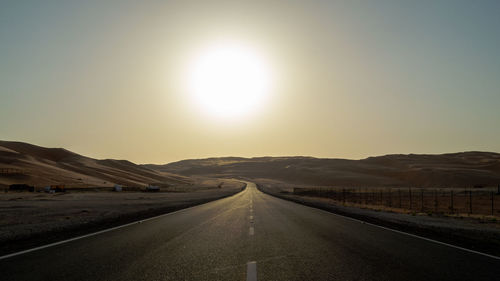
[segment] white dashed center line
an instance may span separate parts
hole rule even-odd
[[[249,234],[250,236],[254,235],[254,228],[252,225],[249,229]]]
[[[257,275],[256,262],[254,261],[252,261],[247,263],[247,275],[246,280],[249,281],[257,281]]]

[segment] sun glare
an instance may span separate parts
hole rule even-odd
[[[269,93],[271,80],[269,68],[264,60],[253,50],[243,45],[225,43],[216,45],[206,49],[195,59],[193,64],[190,69],[189,86],[191,94],[196,103],[200,105],[202,109],[213,115],[225,117],[242,115],[254,111],[260,107]]]

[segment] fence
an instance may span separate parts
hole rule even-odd
[[[449,214],[471,214],[500,216],[500,193],[489,190],[457,189],[388,188],[384,189],[368,188],[364,189],[358,188],[353,189],[337,188],[294,188],[293,193],[297,195],[329,198],[344,203],[351,203],[363,205],[382,206],[403,209],[418,212]]]
[[[19,169],[13,168],[0,168],[0,175],[12,175],[23,174],[23,171]]]

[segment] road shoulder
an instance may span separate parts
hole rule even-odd
[[[47,210],[42,206],[33,207],[33,201],[17,202],[19,206],[23,203],[32,207],[27,212],[47,212],[48,221],[44,222],[40,220],[33,222],[33,217],[19,215],[17,224],[8,224],[0,225],[0,255],[8,254],[96,232],[141,220],[165,214],[232,196],[246,189],[246,184],[242,183],[240,187],[230,188],[223,190],[212,190],[188,193],[156,194],[137,193],[121,194],[122,200],[114,200],[109,196],[116,196],[116,194],[80,194],[75,198],[66,200],[46,202],[54,206],[53,210]],[[78,216],[66,209],[64,204],[77,205],[76,209],[80,208],[87,211],[86,216]],[[14,212],[6,211],[3,216],[16,219]],[[98,199],[93,198],[90,203],[83,199],[98,195]],[[58,218],[57,214],[63,212],[63,216]]]
[[[377,225],[412,234],[469,249],[476,251],[483,252],[491,255],[500,256],[500,228],[495,224],[483,224],[479,222],[456,218],[452,218],[421,215],[413,215],[385,212],[340,205],[330,201],[319,198],[301,196],[285,193],[281,193],[270,188],[257,184],[259,190],[267,194],[286,200],[327,211],[333,213],[367,222]]]

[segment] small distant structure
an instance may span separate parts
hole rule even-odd
[[[117,192],[121,192],[123,189],[123,187],[121,185],[115,184],[113,188],[113,191]]]
[[[52,185],[44,187],[44,191],[48,193],[65,192],[66,192],[65,185]]]
[[[66,185],[51,185],[51,188],[55,190],[55,192],[64,192],[66,191],[65,186]]]
[[[0,168],[0,175],[16,175],[23,174],[22,170],[15,168]]]
[[[153,185],[149,185],[146,187],[146,191],[149,192],[158,192],[160,191],[160,187],[158,186]]]
[[[12,184],[9,186],[9,190],[12,191],[19,191],[17,192],[25,191],[34,192],[35,190],[34,186],[32,186],[25,184]]]

